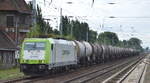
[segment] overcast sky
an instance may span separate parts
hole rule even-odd
[[[62,14],[65,15],[70,16],[74,16],[70,19],[77,19],[81,21],[84,21],[88,23],[90,27],[90,29],[92,29],[99,32],[99,33],[105,31],[111,31],[117,33],[119,37],[120,40],[126,39],[126,40],[131,38],[132,37],[136,37],[142,40],[143,41],[143,45],[144,47],[149,46],[150,48],[150,9],[150,0],[95,0],[93,7],[92,4],[92,0],[52,0],[52,3],[50,3],[50,0],[36,0],[42,9],[43,17],[46,18],[52,19],[52,21],[50,21],[51,26],[56,27],[58,27],[59,21],[60,12],[60,8],[62,8]],[[108,17],[113,16],[117,18],[110,18]],[[72,4],[67,4],[67,2],[72,2]],[[107,4],[109,3],[116,3],[114,4]],[[26,0],[28,2],[32,0]]]

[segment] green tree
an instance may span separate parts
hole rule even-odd
[[[89,34],[89,28],[88,24],[84,22],[85,23],[80,23],[80,29],[79,27],[81,40],[89,41],[87,39],[89,38],[87,38]]]
[[[142,50],[142,45],[141,47],[142,41],[140,39],[136,38],[130,38],[128,42],[128,44],[131,48],[135,48],[136,49]]]
[[[71,28],[71,24],[70,21],[67,16],[62,16],[62,32],[64,36],[70,35]]]
[[[40,27],[40,33],[44,35],[48,34],[53,33],[52,27],[50,27],[49,23],[45,22],[45,21],[42,16],[41,9],[41,7],[40,9],[38,5],[37,8],[37,13],[36,11],[37,15],[36,13],[37,16],[36,17],[37,23]]]
[[[40,26],[37,24],[32,28],[31,27],[30,32],[28,32],[27,37],[28,38],[34,38],[39,37],[40,33],[39,34],[40,30]]]
[[[37,5],[37,10],[36,10],[36,23],[33,28],[31,28],[30,32],[27,34],[28,35],[28,37],[31,37],[31,36],[35,37],[35,36],[38,37],[39,35],[47,35],[47,34],[59,33],[55,30],[55,32],[53,31],[52,27],[49,25],[49,23],[44,20],[42,16],[41,8]],[[28,4],[29,8],[32,10],[32,4],[30,3]],[[34,34],[32,35],[32,34]],[[34,36],[33,35],[34,35]],[[37,36],[36,36],[37,35]]]
[[[96,42],[97,38],[97,32],[92,30],[89,30],[89,36],[88,34],[89,38],[89,42],[93,42],[92,43]]]
[[[139,45],[143,42],[139,39],[137,38],[133,38],[129,39],[129,44],[132,45]]]
[[[122,40],[124,41],[120,41],[120,44],[119,42],[118,46],[127,48],[128,47],[129,47],[128,41],[126,40]]]
[[[117,35],[115,34],[117,33],[109,32],[105,32],[100,34],[99,34],[98,38],[98,42],[102,44],[115,45],[117,45],[119,43],[119,39]]]
[[[54,29],[53,32],[55,35],[59,35],[61,33],[56,29]]]
[[[147,47],[146,46],[145,51],[149,51],[149,47]]]

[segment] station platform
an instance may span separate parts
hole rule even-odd
[[[150,53],[147,58],[146,68],[146,72],[144,74],[144,78],[143,83],[150,83]]]

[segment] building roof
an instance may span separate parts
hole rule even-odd
[[[8,37],[5,33],[4,31],[0,31],[0,50],[10,50],[10,51],[18,49],[17,48],[17,47],[9,37],[8,39]]]
[[[19,11],[17,12],[24,13],[31,14],[31,11],[24,0],[0,0],[0,11]]]

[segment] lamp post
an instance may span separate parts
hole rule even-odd
[[[33,27],[34,27],[36,23],[36,0],[32,0],[32,3],[33,7],[32,5],[33,11],[32,10],[33,17],[32,15]]]
[[[70,26],[71,30],[70,28],[71,32],[71,34],[70,32],[72,38],[73,36],[73,22],[71,22],[71,28]],[[69,18],[73,18],[73,16],[68,16]]]
[[[62,8],[60,8],[60,21],[59,28],[61,37],[63,35],[62,30]]]

